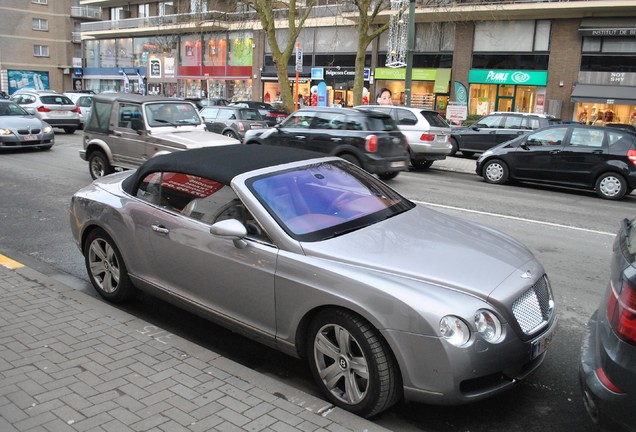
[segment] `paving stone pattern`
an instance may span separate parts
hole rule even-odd
[[[233,362],[217,354],[153,326],[98,299],[66,286],[27,267],[13,270],[0,266],[0,431],[56,432],[71,431],[123,432],[132,431],[297,431],[381,431],[385,429]]]

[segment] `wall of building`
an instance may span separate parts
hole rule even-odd
[[[581,58],[581,47],[582,39],[578,33],[578,29],[580,25],[580,19],[566,19],[553,22],[551,29],[551,35],[550,54],[548,70],[549,76],[547,91],[548,106],[550,100],[557,100],[562,101],[561,112],[556,115],[563,119],[571,119],[573,115],[574,105],[570,100],[573,88],[578,76]]]

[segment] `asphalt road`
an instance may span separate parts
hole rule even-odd
[[[579,346],[586,321],[596,307],[607,282],[610,253],[614,235],[622,218],[636,216],[636,196],[632,195],[619,202],[601,200],[591,193],[535,186],[497,186],[485,184],[475,174],[433,170],[404,173],[390,184],[409,198],[451,216],[466,218],[506,232],[528,245],[546,267],[555,293],[559,317],[559,327],[543,367],[529,379],[511,391],[487,401],[459,407],[436,407],[419,404],[401,404],[374,419],[377,424],[398,431],[584,431],[595,430],[585,414],[578,389],[577,375]],[[82,256],[72,240],[68,226],[68,207],[71,194],[91,181],[86,162],[80,160],[81,131],[73,135],[57,134],[55,147],[50,151],[2,152],[0,156],[0,251],[76,288],[94,296],[86,275]],[[268,375],[297,386],[310,393],[317,394],[305,364],[226,331],[149,296],[142,296],[124,307],[129,311],[174,333],[198,343]],[[458,256],[457,269],[461,272],[462,262]]]

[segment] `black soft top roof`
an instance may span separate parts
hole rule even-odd
[[[235,144],[180,151],[151,158],[138,168],[136,172],[124,180],[123,187],[127,193],[134,195],[142,179],[152,172],[177,172],[204,177],[228,185],[234,177],[243,173],[271,166],[328,156],[322,153],[298,149],[268,146]]]

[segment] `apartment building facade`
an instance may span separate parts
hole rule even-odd
[[[449,102],[455,101],[455,82],[463,84],[467,90],[468,114],[481,115],[494,111],[541,112],[576,121],[632,122],[636,116],[636,75],[636,2],[623,0],[589,1],[452,1],[434,2],[417,0],[415,16],[416,31],[412,78],[412,104],[436,109],[444,113]],[[98,91],[135,91],[183,97],[203,96],[274,101],[281,95],[269,45],[256,17],[241,2],[192,0],[159,1],[141,0],[80,0],[81,5],[103,9],[101,21],[83,23],[81,27],[83,44],[81,78],[82,86]],[[319,2],[298,38],[303,50],[303,67],[299,75],[299,92],[310,104],[313,89],[322,81],[328,86],[328,104],[351,105],[356,41],[355,12],[349,2]],[[396,104],[404,101],[405,69],[386,67],[388,31],[368,47],[365,63],[365,87],[371,96],[381,87],[391,88]],[[297,79],[293,55],[287,67],[291,83]],[[378,25],[390,19],[391,11],[387,9],[377,18]],[[285,42],[286,30],[280,29],[277,40]]]
[[[0,4],[0,66],[0,89],[10,94],[23,87],[29,87],[62,91],[72,89],[75,69],[82,67],[82,56],[80,30],[80,24],[85,21],[101,19],[101,9],[79,6],[79,0],[3,0]],[[79,75],[77,82],[81,82]]]

